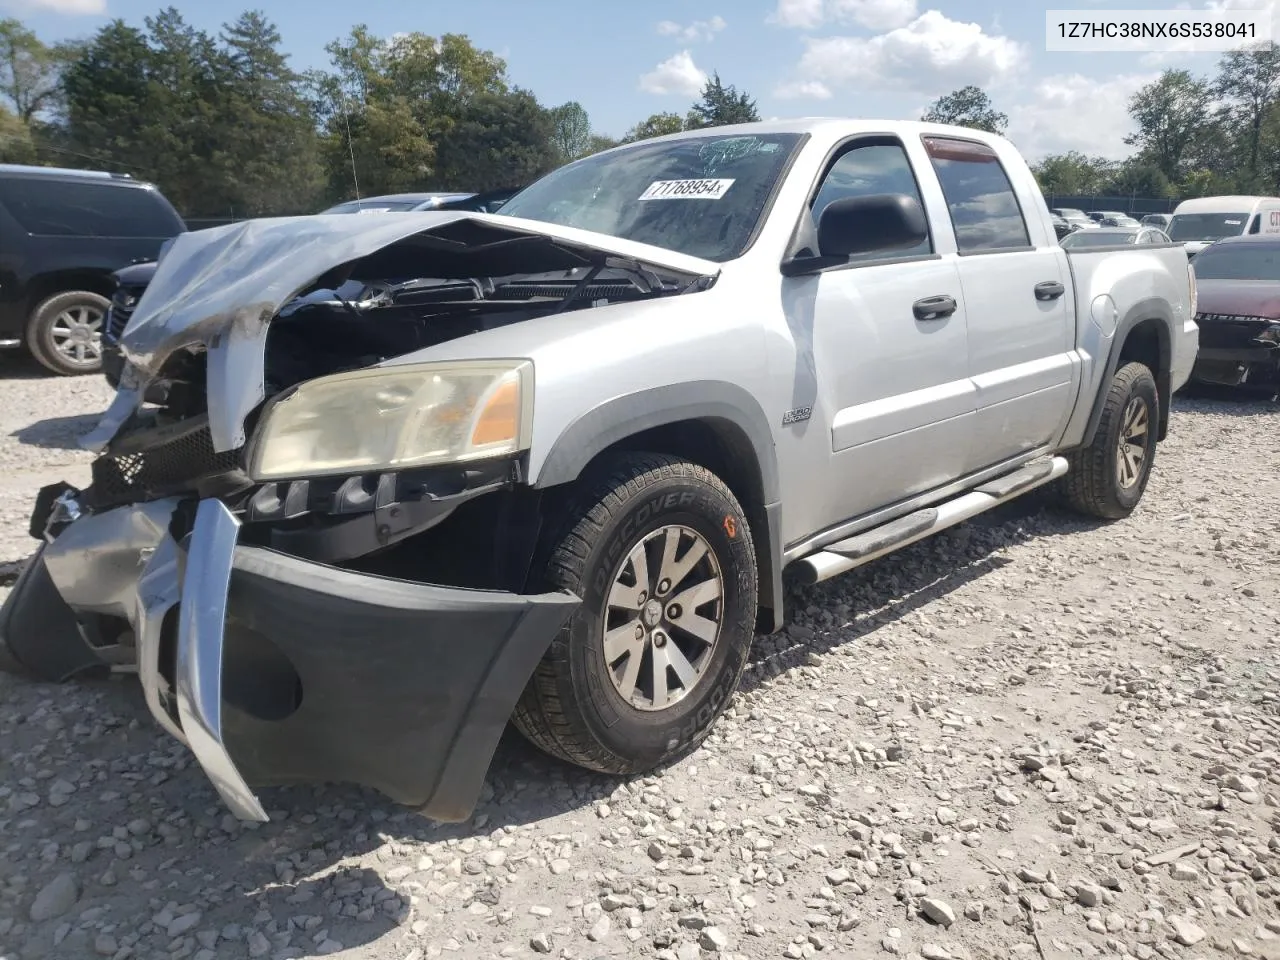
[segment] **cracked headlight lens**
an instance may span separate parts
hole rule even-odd
[[[305,382],[269,407],[254,439],[251,474],[257,480],[284,479],[461,462],[517,453],[528,448],[531,429],[533,366],[527,359],[441,362],[377,368],[339,374]]]

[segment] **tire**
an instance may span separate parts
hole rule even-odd
[[[33,357],[50,372],[65,376],[85,375],[100,372],[102,355],[101,336],[109,304],[106,298],[88,291],[72,291],[54,295],[41,302],[31,314],[26,331],[26,343]],[[77,354],[82,355],[82,360],[77,360]]]
[[[550,587],[568,589],[582,598],[582,605],[555,639],[525,689],[511,719],[518,730],[539,749],[587,769],[618,775],[649,771],[685,755],[702,742],[736,690],[751,647],[757,612],[757,570],[751,532],[740,504],[719,477],[699,466],[665,455],[627,453],[582,483],[563,523],[542,550],[541,574]],[[645,541],[647,584],[664,602],[642,595],[635,562]],[[678,664],[661,672],[669,697],[661,698],[653,662],[655,655]],[[613,669],[606,662],[606,617],[614,638],[608,646]],[[664,563],[664,549],[674,537],[673,565]],[[707,548],[693,566],[687,565],[694,548]],[[630,609],[608,604],[611,597],[632,604]],[[690,609],[672,610],[682,595]],[[709,646],[686,627],[714,639]],[[719,581],[720,595],[705,585]],[[707,628],[719,613],[718,630]],[[664,571],[676,583],[663,583]]]
[[[1117,371],[1107,392],[1100,421],[1092,442],[1071,455],[1069,471],[1064,479],[1063,491],[1068,504],[1080,513],[1099,518],[1113,520],[1128,517],[1140,501],[1150,476],[1156,452],[1160,404],[1157,387],[1151,370],[1143,364],[1132,362]],[[1129,438],[1124,445],[1129,451],[1129,457],[1121,455],[1122,433]],[[1141,460],[1135,465],[1134,461],[1140,452]],[[1145,432],[1139,433],[1145,418]]]

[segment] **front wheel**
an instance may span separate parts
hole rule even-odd
[[[36,360],[47,369],[57,374],[68,376],[96,373],[101,369],[102,361],[101,335],[109,303],[103,296],[87,291],[73,291],[55,295],[41,302],[32,313],[27,330],[27,346]]]
[[[741,506],[725,484],[707,469],[670,456],[627,453],[583,487],[560,532],[548,546],[545,580],[582,597],[582,606],[557,637],[529,683],[512,718],[517,729],[543,751],[589,769],[618,774],[645,772],[679,757],[701,743],[735,691],[748,656],[756,623],[757,574],[752,536]]]
[[[1159,416],[1159,395],[1153,375],[1145,364],[1131,362],[1117,371],[1108,390],[1099,424],[1091,444],[1073,453],[1064,485],[1067,501],[1080,512],[1103,519],[1121,519],[1132,513],[1142,496],[1150,476],[1156,451]]]

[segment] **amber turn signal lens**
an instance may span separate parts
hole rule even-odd
[[[518,382],[514,379],[508,379],[495,390],[487,402],[476,423],[471,439],[472,445],[479,446],[513,440],[518,434],[519,399]]]

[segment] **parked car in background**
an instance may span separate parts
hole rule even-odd
[[[1095,228],[1097,225],[1092,219],[1081,210],[1073,208],[1051,208],[1050,213],[1060,217],[1077,228]]]
[[[1160,244],[1172,242],[1166,233],[1156,229],[1136,226],[1134,227],[1101,227],[1095,230],[1074,232],[1060,241],[1064,249],[1078,249],[1135,244]]]
[[[503,205],[520,191],[523,187],[509,187],[482,192],[459,199],[448,201],[440,204],[433,209],[446,210],[461,210],[486,213],[493,213],[498,211]]]
[[[1050,213],[1050,219],[1056,236],[1060,240],[1074,231],[1080,229],[1080,227],[1072,224],[1062,217],[1055,214]]]
[[[1202,382],[1234,386],[1250,383],[1280,388],[1280,236],[1245,236],[1220,239],[1204,249],[1193,261],[1198,293],[1197,321],[1201,331],[1200,348],[1191,378]]]
[[[1101,225],[1102,221],[1109,218],[1124,218],[1128,216],[1124,211],[1106,210],[1102,211],[1096,210],[1087,212],[1087,216]]]
[[[1136,229],[1142,226],[1139,221],[1129,216],[1122,215],[1105,217],[1099,221],[1100,227],[1104,227],[1117,228],[1115,227]]]
[[[102,371],[110,386],[117,388],[123,361],[119,348],[119,340],[139,300],[154,276],[157,266],[155,260],[130,265],[114,272],[111,277],[115,286],[111,296],[102,332]]]
[[[1194,257],[1212,243],[1223,238],[1244,235],[1280,235],[1280,198],[1257,196],[1213,196],[1193,199],[1181,202],[1173,212],[1168,230],[1171,239],[1184,244],[1190,256]]]
[[[1168,214],[1149,214],[1143,216],[1140,221],[1141,226],[1148,226],[1167,231],[1172,216]]]
[[[114,285],[111,273],[134,262],[154,259],[162,243],[188,229],[179,214],[153,185],[123,175],[104,172],[0,164],[0,346],[25,348],[45,368],[62,376],[95,373],[102,367],[102,328]]]
[[[28,527],[41,542],[0,609],[8,665],[54,681],[112,662],[136,669],[148,713],[190,750],[236,818],[267,820],[257,787],[284,782],[360,782],[439,820],[469,819],[508,721],[545,752],[601,773],[630,776],[665,765],[702,743],[733,698],[758,629],[777,631],[786,623],[784,569],[808,584],[834,577],[1052,482],[1080,513],[1116,521],[1138,507],[1169,422],[1169,399],[1190,373],[1197,346],[1191,271],[1181,248],[1063,250],[1030,167],[1009,140],[969,128],[903,121],[822,119],[715,127],[645,140],[564,165],[519,193],[495,215],[461,212],[389,217],[304,217],[250,221],[184,235],[166,252],[126,334],[125,384],[82,446],[96,454],[85,490],[52,483],[37,496]]]
[[[467,199],[475,195],[471,193],[416,192],[376,196],[343,202],[321,211],[321,215],[391,212],[405,212],[419,210],[434,209],[445,203]]]

